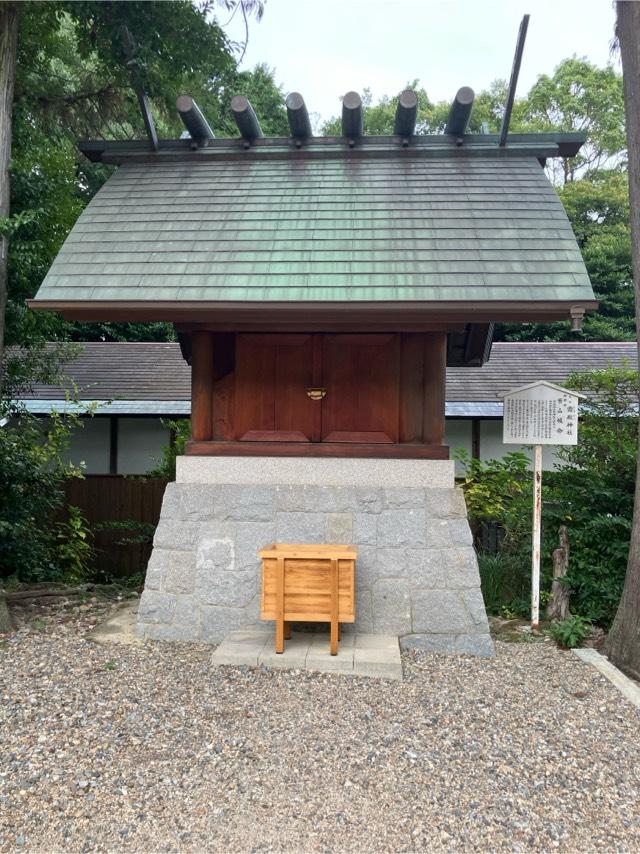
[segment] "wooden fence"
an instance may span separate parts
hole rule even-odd
[[[163,495],[167,481],[162,478],[138,478],[113,475],[89,475],[82,479],[71,478],[66,484],[66,504],[78,507],[94,532],[93,544],[96,551],[94,566],[97,574],[107,579],[125,578],[144,572],[151,552],[151,537],[159,518]],[[102,529],[104,523],[120,523],[133,522],[130,528]],[[128,538],[142,540],[134,543],[121,543]]]

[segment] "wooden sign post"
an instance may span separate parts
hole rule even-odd
[[[531,627],[537,628],[539,621],[540,565],[542,496],[542,453],[544,445],[577,445],[578,425],[578,402],[584,395],[545,381],[538,381],[512,390],[504,395],[503,430],[503,444],[534,445],[533,515],[532,536],[532,566]]]

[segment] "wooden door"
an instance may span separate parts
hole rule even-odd
[[[319,373],[319,343],[316,336],[308,334],[238,334],[236,343],[235,428],[236,438],[241,441],[318,441],[320,431],[320,403],[309,398],[307,391],[314,383],[314,375]]]
[[[399,336],[391,334],[332,334],[324,336],[322,362],[322,384],[326,389],[326,396],[322,403],[322,440],[330,442],[389,443],[398,442],[399,402]]]

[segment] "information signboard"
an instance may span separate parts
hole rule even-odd
[[[504,395],[503,426],[503,444],[535,445],[534,462],[534,499],[532,541],[532,596],[531,619],[532,628],[537,628],[539,619],[540,555],[542,495],[542,445],[576,445],[578,437],[578,405],[581,394],[546,381],[538,381],[512,390]]]
[[[576,445],[578,432],[578,402],[582,396],[575,392],[544,381],[540,381],[512,390],[504,395],[503,433],[503,442],[507,444],[560,445]]]

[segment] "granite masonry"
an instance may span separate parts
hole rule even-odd
[[[260,483],[266,478],[258,460],[254,462],[254,483],[204,482],[223,479],[230,460],[214,470],[209,457],[199,475],[191,457],[186,477],[200,477],[201,482],[179,481],[167,486],[139,610],[138,631],[145,638],[219,643],[232,630],[259,624],[260,572],[259,550],[271,542],[346,543],[358,545],[356,632],[398,635],[404,647],[489,656],[494,654],[481,592],[478,569],[462,492],[453,486],[453,470],[428,468],[431,461],[410,461],[426,476],[403,476],[403,470],[390,464],[408,461],[348,461],[356,464],[355,474],[335,469],[334,482],[348,478],[349,483],[304,483],[305,471],[290,469],[292,460],[280,467],[280,476],[292,483]],[[396,486],[398,476],[413,485]],[[388,484],[384,486],[366,482],[375,480]]]

